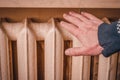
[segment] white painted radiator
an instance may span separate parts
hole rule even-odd
[[[60,27],[59,23],[60,22],[55,19],[51,18],[48,22],[44,23],[39,22],[35,22],[30,19],[26,19],[20,22],[8,22],[3,19],[1,19],[0,28],[0,80],[114,80],[116,79],[117,63],[117,55],[119,54],[114,54],[114,55],[108,58],[104,58],[102,55],[93,57],[89,56],[85,56],[71,57],[65,56],[64,53],[65,49],[69,48],[70,47],[80,47],[80,44],[78,40],[72,35]],[[95,78],[90,78],[93,77]]]

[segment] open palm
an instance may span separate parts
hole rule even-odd
[[[61,21],[61,23],[60,23],[62,27],[69,31],[71,33],[78,38],[82,45],[82,47],[78,47],[70,48],[65,51],[66,55],[76,56],[83,55],[99,55],[103,49],[99,44],[98,39],[98,29],[99,25],[103,23],[104,22],[91,14],[84,12],[81,13],[81,14],[73,12],[69,12],[69,14],[65,14],[63,15],[64,19],[65,19],[69,22]]]

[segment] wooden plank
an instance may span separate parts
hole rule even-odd
[[[80,4],[82,8],[120,8],[120,4],[119,6],[120,2],[119,0],[80,0]]]
[[[44,22],[48,21],[50,17],[61,18],[62,18],[63,13],[68,13],[70,11],[74,11],[78,12],[79,10],[79,8],[63,8],[65,9],[61,8],[45,8],[47,9],[42,8],[38,9],[39,8],[18,8],[20,9],[12,8],[0,8],[0,17],[6,17],[11,18],[16,21],[20,21],[27,17],[36,18],[40,19],[40,23],[41,21]],[[110,18],[111,20],[112,18],[118,20],[119,16],[120,18],[119,12],[120,14],[120,9],[112,9],[110,8],[104,9],[88,8],[84,8],[80,9],[80,12],[81,11],[85,11],[91,13],[96,16],[100,18],[106,17],[105,16]],[[14,12],[16,12],[16,15],[14,15]],[[103,13],[105,14],[101,14],[101,12]]]
[[[116,80],[120,80],[120,52],[118,56],[117,67],[117,73]]]
[[[28,41],[27,39],[28,45],[27,44],[28,48],[28,63],[29,67],[28,65],[29,75],[29,80],[37,80],[37,51],[36,53],[37,48],[35,47],[37,47],[36,42],[37,44],[36,39],[36,37],[35,36],[29,27],[29,25],[27,31]]]
[[[8,38],[6,34],[4,32],[2,28],[3,28],[0,24],[0,51],[1,61],[0,59],[1,63],[0,61],[1,65],[1,76],[2,80],[10,80],[10,72],[9,59],[9,48],[8,50],[9,44],[8,46],[9,42],[8,44]]]
[[[28,80],[28,61],[27,63],[28,58],[27,55],[28,57],[27,52],[28,54],[27,49],[27,29],[26,20],[24,20],[24,24],[23,22],[24,26],[22,30],[21,30],[17,38],[17,49],[18,57],[17,55],[18,59],[18,80]]]
[[[25,8],[25,7],[29,8],[33,7],[34,8],[120,8],[120,1],[118,0],[105,0],[107,1],[101,0],[96,0],[98,1],[94,0],[74,0],[76,1],[71,0],[67,1],[68,0],[53,0],[55,1],[51,0],[47,1],[49,0],[41,0],[43,1],[39,0],[33,0],[35,1],[31,0],[18,0],[20,1],[16,0],[18,1],[10,0],[1,0],[0,5],[0,7],[10,7],[15,8],[13,7],[17,8],[15,7]]]
[[[52,28],[48,31],[46,36],[45,37],[45,80],[55,80],[55,55],[56,57],[55,52],[55,28],[53,18],[51,21],[52,26],[51,24],[51,26],[47,25]]]
[[[12,0],[8,1],[10,0],[4,0],[6,1],[1,0],[0,5],[0,7],[34,7],[38,8],[36,7],[41,8],[50,8],[51,6],[51,8],[55,7],[53,8],[58,7],[75,7],[80,6],[80,0],[72,1],[74,0],[65,1],[67,0],[53,0],[55,1],[51,0],[47,1],[49,0],[42,0],[44,1],[38,0],[33,1],[31,0],[32,1],[27,0],[23,1],[25,0],[16,1]]]

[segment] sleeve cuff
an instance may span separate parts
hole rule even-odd
[[[120,29],[118,29],[120,26],[120,23],[119,25],[118,21],[112,23],[111,24],[103,23],[98,27],[98,36],[99,44],[104,48],[102,52],[102,54],[106,57],[107,57],[113,54],[114,53],[119,51],[120,49],[120,32],[119,34]],[[118,24],[119,26],[117,26]]]

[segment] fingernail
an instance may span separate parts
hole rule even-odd
[[[62,28],[64,25],[64,21],[61,21],[60,24]]]
[[[67,56],[69,54],[69,50],[66,50],[65,53]]]
[[[73,14],[75,12],[71,11],[70,10],[69,14]]]
[[[81,12],[81,14],[84,14],[86,12]]]
[[[63,17],[66,18],[70,16],[69,14],[63,14]]]
[[[64,17],[66,17],[68,15],[64,13],[63,16]]]
[[[64,21],[61,21],[60,24],[64,24]]]

